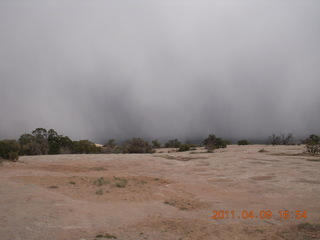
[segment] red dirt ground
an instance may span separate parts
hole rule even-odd
[[[160,149],[156,154],[123,154],[34,156],[20,157],[18,162],[3,162],[0,166],[0,239],[17,240],[53,240],[136,239],[163,240],[212,239],[320,239],[320,157],[304,154],[304,146],[275,146],[253,145],[249,146],[231,146],[207,154],[202,148],[192,152],[176,153],[166,149]],[[211,219],[214,215],[213,211],[224,211],[224,216],[220,215],[220,219]],[[290,219],[281,218],[279,211],[290,213]],[[263,218],[265,211],[271,211],[273,217]],[[253,210],[251,217],[246,216]],[[297,216],[296,211],[302,211]]]

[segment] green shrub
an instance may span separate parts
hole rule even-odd
[[[311,154],[319,154],[320,152],[320,137],[316,135],[312,134],[313,135],[310,135],[308,139],[305,140],[306,144],[307,152]]]
[[[104,148],[105,147],[112,149],[113,149],[117,146],[116,141],[115,139],[110,139],[104,144]]]
[[[7,159],[13,161],[17,161],[19,157],[20,145],[16,140],[4,140],[0,141],[0,157],[4,159]]]
[[[72,140],[66,136],[59,135],[55,130],[51,129],[48,131],[43,128],[37,128],[30,134],[22,134],[18,140],[21,146],[20,155],[35,155],[58,154],[64,154],[71,153],[74,148]]]
[[[147,142],[139,138],[133,138],[129,140],[128,140],[123,143],[123,152],[126,153],[153,153],[154,151],[151,145]]]
[[[158,139],[154,140],[152,142],[152,147],[155,148],[161,148],[161,144],[158,140]]]
[[[319,154],[320,152],[320,144],[316,144],[315,142],[308,142],[306,145],[307,151],[308,153],[313,154]]]
[[[180,144],[179,151],[179,152],[188,151],[190,150],[190,145],[186,144],[182,144],[181,146]]]
[[[320,225],[319,223],[315,223],[313,224],[309,222],[304,222],[306,223],[301,223],[297,225],[297,228],[300,230],[315,231],[320,231]]]
[[[114,181],[113,186],[115,186],[119,188],[125,188],[128,182],[128,180],[124,178],[116,177],[114,177]]]
[[[19,156],[18,152],[9,152],[8,156],[9,158],[8,159],[12,161],[17,161],[19,157]]]
[[[101,152],[101,148],[96,146],[94,143],[88,140],[80,140],[78,141],[74,141],[73,144],[73,150],[72,152],[76,154],[81,154],[85,153],[86,154],[99,153]]]
[[[217,138],[215,135],[211,134],[203,141],[203,144],[207,150],[208,152],[212,152],[215,149],[222,148],[226,148],[227,146],[226,141],[221,138]]]
[[[96,194],[99,195],[103,195],[103,191],[104,190],[100,189],[96,191]]]
[[[250,142],[244,139],[243,140],[239,140],[238,143],[238,145],[249,145],[250,143]]]
[[[100,186],[111,183],[107,180],[103,180],[105,179],[102,177],[100,177],[100,178],[94,181],[93,184],[97,186]]]
[[[170,139],[172,140],[168,140],[168,141],[165,145],[166,148],[179,148],[181,144],[181,142],[177,139]]]

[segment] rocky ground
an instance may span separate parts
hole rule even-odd
[[[304,154],[304,146],[276,146],[252,145],[250,146],[231,146],[208,154],[202,149],[181,153],[173,152],[169,149],[161,149],[153,154],[116,154],[33,156],[20,157],[19,161],[14,163],[5,161],[0,164],[0,239],[17,240],[84,240],[105,239],[142,240],[233,239],[320,239],[320,157]]]

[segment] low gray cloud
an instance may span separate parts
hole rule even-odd
[[[52,128],[75,139],[87,138],[100,143],[110,138],[126,138],[135,137],[168,139],[174,137],[185,139],[206,137],[210,132],[226,138],[266,138],[273,133],[293,133],[297,136],[304,136],[313,133],[320,134],[320,67],[320,28],[319,1],[196,1],[112,1],[7,1],[0,1],[0,110],[0,138],[18,138],[20,134],[31,131],[38,127]]]

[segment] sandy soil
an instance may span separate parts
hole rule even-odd
[[[230,146],[226,149],[220,149],[208,154],[202,148],[192,152],[176,153],[164,148],[153,154],[124,154],[33,156],[21,157],[18,162],[3,162],[0,166],[0,239],[17,240],[73,240],[116,239],[131,240],[150,239],[148,240],[226,239],[320,239],[320,212],[320,157],[303,154],[304,146],[270,146],[255,145],[251,146]],[[279,211],[288,211],[290,219],[281,218]],[[264,218],[264,211],[272,211],[272,217]],[[214,211],[224,211],[224,215],[215,215]],[[301,211],[302,215],[296,215],[296,211]]]

